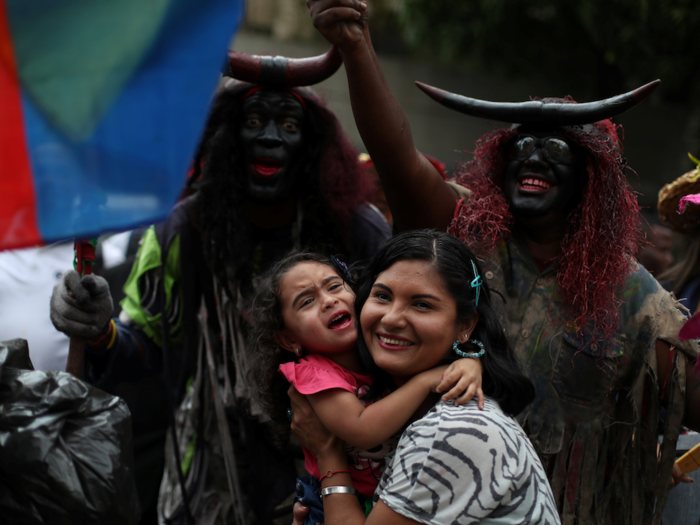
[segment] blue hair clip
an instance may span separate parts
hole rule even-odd
[[[475,277],[471,282],[471,287],[476,289],[475,306],[478,306],[480,288],[483,283],[481,276],[479,275],[475,264],[473,260],[471,260],[473,270]]]
[[[354,286],[355,282],[350,273],[348,268],[346,264],[335,256],[331,255],[330,257],[332,261],[337,268],[339,272],[342,279],[350,284]]]

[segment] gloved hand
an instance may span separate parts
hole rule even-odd
[[[86,275],[81,278],[75,270],[70,270],[64,274],[60,281],[54,287],[51,299],[50,317],[56,329],[69,335],[90,339],[94,338],[102,334],[111,317],[113,306],[112,298],[107,281],[102,277],[95,275]]]

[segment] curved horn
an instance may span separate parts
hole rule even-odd
[[[244,53],[230,50],[228,54],[231,76],[236,79],[255,84],[260,84],[284,87],[298,87],[316,84],[328,78],[338,70],[342,62],[342,57],[334,45],[329,51],[322,55],[314,57],[299,59],[293,59],[281,56],[273,56],[251,55]]]
[[[661,80],[655,80],[630,92],[599,101],[575,104],[553,103],[547,103],[540,101],[530,101],[518,103],[499,103],[470,98],[445,91],[416,81],[417,87],[441,104],[450,109],[476,117],[512,123],[543,123],[559,125],[581,125],[609,119],[630,109],[646,98],[659,84]]]

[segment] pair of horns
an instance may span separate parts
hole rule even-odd
[[[293,59],[281,56],[272,56],[252,55],[230,50],[228,54],[230,71],[233,78],[253,84],[276,86],[290,88],[314,85],[328,78],[338,70],[342,62],[342,57],[334,45],[327,53],[318,56],[300,59]]]
[[[576,104],[550,103],[539,101],[531,101],[516,103],[498,103],[471,98],[456,94],[418,82],[417,86],[432,98],[446,107],[472,116],[505,122],[525,124],[534,123],[560,125],[582,125],[612,118],[634,107],[647,97],[659,84],[661,80],[655,80],[630,92],[599,101]],[[334,45],[329,51],[322,55],[301,59],[293,59],[281,56],[270,56],[252,55],[235,51],[229,51],[229,65],[232,78],[254,84],[272,85],[289,88],[314,85],[328,78],[338,70],[342,62],[342,57]]]
[[[576,104],[556,103],[550,103],[539,101],[530,101],[518,103],[499,103],[475,99],[453,93],[418,82],[416,82],[417,87],[441,104],[447,108],[480,118],[512,123],[526,124],[581,125],[612,118],[634,107],[647,97],[659,84],[661,80],[655,80],[632,91],[603,100],[593,102]]]

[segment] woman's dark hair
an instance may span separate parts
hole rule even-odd
[[[469,248],[456,238],[446,233],[433,230],[416,230],[397,235],[385,243],[362,270],[359,276],[355,307],[358,326],[358,347],[362,364],[374,377],[372,392],[375,396],[393,385],[390,376],[375,365],[368,350],[359,325],[360,313],[379,274],[399,261],[416,260],[429,262],[442,278],[450,295],[456,302],[458,322],[467,322],[478,314],[478,322],[470,338],[481,341],[486,353],[480,358],[483,366],[482,388],[485,394],[498,402],[502,410],[509,415],[518,415],[535,397],[534,385],[523,373],[513,351],[506,338],[504,330],[491,306],[489,289],[482,277],[478,305],[475,304],[476,290],[471,284],[475,277],[484,276],[479,264]],[[467,352],[478,352],[480,347],[470,342],[461,346]],[[451,362],[460,358],[450,351],[445,362]],[[474,274],[472,261],[476,265],[478,276]]]
[[[290,407],[287,392],[290,383],[278,372],[279,364],[295,360],[295,355],[281,348],[274,338],[275,333],[284,328],[282,313],[280,285],[283,277],[295,266],[304,262],[315,262],[328,266],[342,276],[338,268],[329,256],[307,252],[298,252],[279,261],[264,274],[256,290],[253,302],[252,317],[254,323],[250,332],[247,349],[252,361],[248,379],[257,391],[262,407],[272,420],[272,427],[279,445],[285,444],[289,437],[290,429],[285,410]]]

